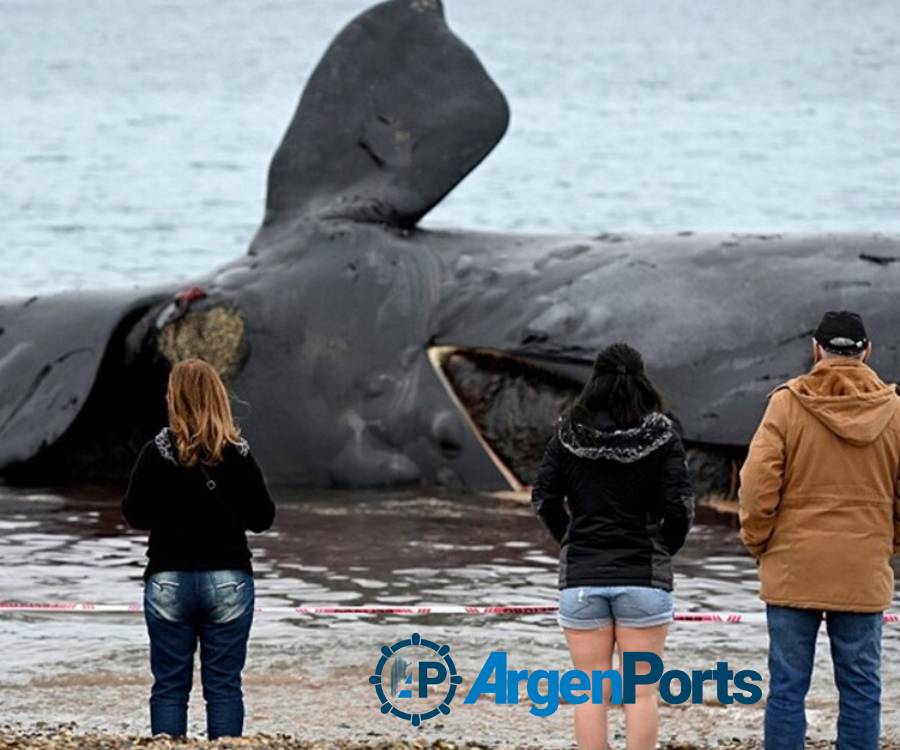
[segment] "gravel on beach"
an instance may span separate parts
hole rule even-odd
[[[375,739],[371,741],[349,740],[307,740],[279,734],[274,735],[260,734],[239,738],[225,738],[214,741],[169,738],[164,736],[154,738],[100,733],[80,733],[73,729],[64,727],[42,730],[14,730],[10,728],[0,728],[0,750],[124,750],[130,748],[145,748],[152,750],[305,750],[536,750],[536,746],[520,745],[492,745],[444,740],[431,740],[423,738],[408,740]],[[662,750],[764,750],[761,741],[735,740],[715,745],[698,745],[691,743],[667,743],[660,746]],[[816,741],[806,744],[807,750],[823,750],[834,747],[831,741]],[[900,743],[888,742],[882,744],[882,750],[900,750]]]

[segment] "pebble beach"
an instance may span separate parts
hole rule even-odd
[[[129,748],[144,748],[163,750],[177,750],[183,748],[218,750],[464,750],[531,750],[541,745],[491,745],[474,742],[459,742],[444,740],[433,741],[422,738],[411,740],[391,740],[381,739],[369,741],[319,740],[301,740],[285,735],[258,735],[240,738],[223,739],[212,742],[174,739],[166,737],[153,738],[96,734],[80,734],[71,727],[30,732],[17,732],[3,731],[0,735],[0,750],[64,750],[69,748],[82,750],[125,750]],[[762,742],[734,740],[715,745],[700,745],[689,742],[664,743],[659,750],[763,750]],[[830,741],[816,741],[807,744],[807,750],[823,750],[834,746]],[[882,742],[882,750],[897,750],[900,744],[893,742]]]

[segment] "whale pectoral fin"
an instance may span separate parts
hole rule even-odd
[[[439,0],[391,0],[369,9],[344,28],[331,44],[306,85],[294,117],[272,161],[269,176],[266,221],[267,225],[305,213],[412,227],[491,151],[505,132],[510,117],[506,100],[469,47],[448,29]]]
[[[109,355],[111,343],[128,330],[128,321],[165,297],[160,292],[124,290],[89,294],[71,292],[24,300],[5,300],[0,303],[0,475],[10,467],[28,461],[54,444],[67,433],[83,410],[94,388],[104,359]]]

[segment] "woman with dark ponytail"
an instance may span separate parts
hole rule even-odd
[[[559,624],[563,628],[575,668],[587,672],[612,669],[613,652],[649,651],[662,656],[668,626],[674,615],[672,597],[673,579],[671,559],[684,542],[693,517],[693,494],[686,466],[684,449],[672,419],[663,412],[662,399],[645,372],[641,354],[627,344],[615,344],[598,353],[591,377],[571,408],[560,417],[554,436],[549,442],[532,494],[533,507],[561,547],[559,584],[560,592]],[[643,684],[637,688],[636,703],[625,706],[628,750],[649,750],[656,747],[658,731],[656,686]],[[607,683],[603,704],[581,703],[575,707],[576,740],[580,750],[607,750],[607,714],[610,687]]]

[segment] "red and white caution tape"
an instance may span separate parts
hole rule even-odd
[[[313,616],[374,615],[426,616],[431,615],[520,615],[555,614],[559,609],[554,605],[521,605],[475,606],[453,605],[407,606],[358,605],[354,606],[303,606],[295,607],[283,606],[259,607],[254,611],[258,613],[292,617]],[[6,601],[0,603],[0,612],[35,613],[76,613],[101,614],[142,613],[142,605],[137,603],[120,605],[83,602],[28,602]],[[765,612],[742,613],[726,612],[684,612],[675,614],[675,622],[727,624],[755,624],[764,623],[766,619]],[[900,623],[900,614],[884,614],[885,623]]]

